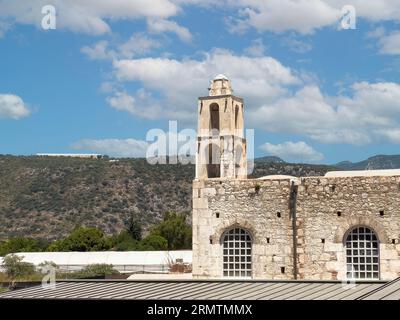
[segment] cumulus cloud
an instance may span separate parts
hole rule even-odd
[[[313,162],[321,161],[324,157],[323,154],[317,151],[313,148],[303,141],[295,142],[287,141],[280,144],[276,144],[266,143],[260,146],[260,148],[269,154],[275,156],[277,156],[287,161],[298,162],[308,161]]]
[[[54,5],[57,11],[57,28],[64,28],[76,32],[81,32],[93,35],[100,35],[110,32],[109,20],[117,20],[147,18],[158,18],[163,19],[171,17],[177,14],[180,10],[179,6],[168,0],[115,0],[113,1],[105,0],[34,0],[28,1],[4,0],[0,0],[0,19],[10,21],[13,23],[30,24],[40,27],[43,16],[40,9],[45,5]]]
[[[139,89],[135,96],[130,96],[127,92],[123,91],[116,91],[113,95],[108,97],[107,100],[108,103],[111,107],[120,111],[126,111],[134,115],[136,115],[142,118],[153,120],[159,118],[162,111],[161,108],[156,100],[152,98],[151,94],[147,92],[143,89]]]
[[[393,55],[400,55],[400,32],[394,32],[392,33],[384,36],[379,39],[380,51],[380,53],[384,54]]]
[[[398,103],[400,96],[400,85],[396,83],[384,82],[378,83],[358,82],[351,87],[351,96],[328,97],[323,95],[318,87],[314,85],[306,86],[297,91],[291,96],[282,98],[271,104],[266,104],[250,111],[249,117],[256,126],[266,128],[270,131],[275,132],[302,134],[320,142],[331,143],[366,144],[375,141],[382,141],[382,139],[390,139],[395,143],[400,123],[400,110]]]
[[[89,59],[93,60],[118,59],[131,58],[143,55],[149,53],[152,49],[160,47],[160,43],[154,39],[153,39],[142,33],[135,33],[127,41],[120,43],[110,44],[109,41],[103,40],[97,42],[91,46],[85,46],[81,48],[81,52],[85,54]]]
[[[25,102],[19,96],[12,94],[0,94],[0,118],[8,118],[16,120],[27,116],[31,113],[27,106]]]
[[[174,21],[172,21],[164,19],[148,19],[148,28],[150,32],[157,33],[171,32],[176,34],[181,40],[186,42],[190,42],[192,38],[190,31],[186,28],[179,25]]]
[[[304,34],[310,34],[321,28],[338,26],[342,7],[351,4],[356,8],[357,18],[363,18],[373,22],[386,21],[400,21],[400,1],[376,0],[372,1],[358,0],[331,0],[223,0],[216,1],[210,0],[117,0],[113,1],[105,0],[37,0],[26,1],[18,0],[0,0],[0,20],[13,23],[30,24],[40,26],[42,16],[40,8],[45,5],[55,5],[58,15],[57,28],[64,28],[76,32],[82,32],[94,35],[99,35],[111,32],[110,21],[142,18],[149,19],[149,29],[158,32],[174,32],[185,41],[190,41],[191,35],[187,29],[170,20],[189,6],[200,6],[207,10],[217,8],[228,8],[233,12],[228,26],[230,31],[242,31],[248,28],[254,28],[260,31],[284,32],[289,30]]]
[[[122,59],[113,62],[114,72],[116,79],[121,82],[134,81],[140,83],[146,91],[155,91],[160,98],[160,102],[156,108],[160,105],[164,106],[162,112],[158,113],[158,117],[166,117],[172,119],[182,119],[194,121],[196,116],[193,110],[198,94],[205,93],[210,80],[218,73],[225,73],[232,81],[235,91],[245,94],[248,103],[258,103],[272,100],[286,92],[286,86],[294,85],[301,82],[298,76],[289,68],[284,66],[278,61],[271,57],[250,57],[242,55],[236,55],[226,50],[215,50],[211,53],[206,55],[200,60],[187,59],[181,60],[161,58]]]
[[[112,156],[119,157],[145,157],[146,152],[148,145],[147,141],[138,140],[130,138],[132,139],[84,139],[73,143],[71,147],[76,150],[84,150],[92,152],[96,152]]]
[[[92,46],[85,46],[81,48],[81,52],[85,54],[86,54],[89,59],[94,60],[112,59],[114,54],[108,49],[108,41],[103,40],[96,43]]]
[[[303,34],[310,34],[321,28],[339,26],[340,19],[342,15],[341,10],[344,5],[351,5],[355,7],[357,18],[362,18],[372,22],[387,21],[400,21],[400,1],[374,0],[375,1],[356,0],[352,0],[350,4],[348,0],[238,0],[226,0],[223,4],[237,9],[238,13],[236,18],[229,19],[228,26],[234,31],[242,31],[250,27],[254,28],[260,31],[270,31],[277,32],[294,31]]]
[[[264,55],[264,54],[267,48],[266,47],[263,42],[261,38],[259,38],[254,40],[253,40],[251,45],[243,50],[246,55],[257,57],[265,56]]]
[[[297,39],[293,37],[286,37],[282,39],[282,44],[287,47],[292,51],[298,53],[305,53],[311,50],[312,50],[312,46],[310,43],[303,40]]]
[[[240,18],[233,22],[240,31],[248,27],[253,27],[261,31],[268,31],[281,32],[293,30],[303,34],[309,34],[320,28],[332,25],[337,22],[341,14],[341,10],[337,6],[333,6],[326,1],[320,0],[270,0],[268,1],[240,0],[230,2],[240,8]]]

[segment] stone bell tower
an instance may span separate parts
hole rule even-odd
[[[247,177],[246,141],[244,137],[244,115],[243,99],[234,96],[230,81],[225,75],[221,74],[213,79],[210,84],[208,96],[199,98],[198,107],[198,131],[196,161],[196,179],[221,178],[238,178],[243,179]]]

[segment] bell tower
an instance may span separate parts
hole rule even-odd
[[[209,92],[208,96],[200,97],[198,101],[198,130],[196,160],[196,179],[221,178],[236,178],[243,179],[247,178],[246,141],[244,137],[244,112],[243,99],[234,96],[230,81],[225,75],[221,74],[213,79],[210,83]]]

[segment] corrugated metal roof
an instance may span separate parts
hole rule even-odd
[[[367,293],[361,297],[360,298],[360,299],[365,300],[400,300],[400,278],[397,279],[384,285],[377,289]]]
[[[349,286],[344,285],[340,282],[331,281],[327,282],[321,281],[206,281],[195,280],[175,281],[130,281],[100,280],[57,281],[55,289],[47,289],[38,286],[22,289],[0,294],[0,299],[88,299],[157,300],[332,300],[377,299],[400,299],[400,279],[390,283],[376,282],[362,282]]]

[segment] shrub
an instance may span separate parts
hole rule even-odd
[[[138,249],[138,241],[132,238],[128,231],[122,231],[117,235],[111,238],[112,245],[115,250],[120,251],[133,251]]]
[[[111,243],[101,230],[94,228],[78,227],[67,237],[65,239],[54,242],[49,248],[49,250],[54,251],[101,251],[110,249]]]
[[[79,271],[75,272],[71,274],[73,278],[87,279],[92,278],[104,277],[108,275],[113,275],[120,274],[118,271],[113,268],[113,265],[109,264],[90,264],[92,265],[87,265],[86,267]]]
[[[150,235],[143,239],[140,243],[140,249],[143,250],[167,250],[168,248],[168,242],[164,237],[157,235],[152,234],[154,235]]]
[[[35,274],[35,268],[33,264],[25,262],[22,261],[23,257],[18,256],[14,254],[10,254],[3,258],[3,267],[7,276],[12,279],[19,279],[25,277],[31,276]]]
[[[160,223],[152,230],[151,234],[161,236],[167,239],[168,245],[168,250],[191,249],[192,233],[192,229],[190,225],[186,222],[186,214],[169,213],[164,214],[164,220]]]

